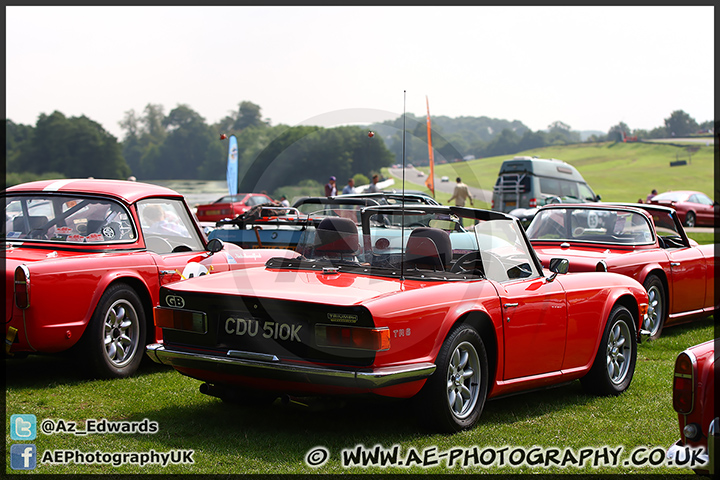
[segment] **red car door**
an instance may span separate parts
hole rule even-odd
[[[672,279],[670,283],[672,292],[671,297],[670,314],[693,311],[704,307],[707,293],[707,282],[706,278],[707,268],[705,259],[696,248],[691,247],[687,248],[666,249],[670,262]]]
[[[561,370],[565,350],[567,321],[567,308],[564,290],[558,282],[547,283],[543,276],[530,279],[503,282],[499,286],[503,316],[503,325],[505,344],[505,364],[504,376],[505,380]]]

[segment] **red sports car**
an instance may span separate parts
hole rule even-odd
[[[649,311],[644,327],[651,340],[659,337],[664,326],[681,323],[711,315],[719,307],[714,292],[714,267],[715,245],[700,245],[686,235],[674,209],[657,205],[641,204],[559,204],[542,206],[527,229],[527,234],[543,265],[547,266],[552,258],[560,256],[570,259],[570,272],[605,271],[623,274],[642,283],[648,292],[650,299]]]
[[[688,227],[693,227],[700,225],[714,226],[718,217],[717,202],[713,202],[708,196],[701,192],[693,191],[669,191],[657,195],[650,200],[650,203],[669,206],[675,209],[681,222]]]
[[[714,341],[712,340],[689,348],[681,353],[676,360],[673,381],[673,408],[678,413],[679,427],[681,435],[680,439],[668,449],[667,456],[677,465],[686,465],[694,469],[696,473],[713,476],[715,472],[714,464],[718,446],[717,441],[720,434],[720,420],[716,413],[714,399],[715,384],[714,365],[717,358],[714,347]],[[699,455],[693,455],[692,449],[700,449]],[[696,460],[704,464],[699,465],[693,464]]]
[[[105,377],[123,377],[134,373],[142,358],[146,343],[161,340],[161,330],[153,327],[151,310],[157,305],[160,286],[186,278],[263,264],[271,256],[282,256],[284,251],[246,250],[218,240],[208,242],[193,218],[183,197],[170,189],[137,182],[85,179],[67,179],[35,182],[14,186],[4,191],[6,219],[2,234],[5,241],[4,260],[6,272],[6,354],[20,356],[30,353],[53,353],[75,348],[94,375]]]
[[[272,198],[265,194],[247,193],[240,193],[240,194],[224,196],[210,204],[198,205],[196,214],[199,222],[216,222],[228,218],[233,218],[244,213],[254,206],[260,205],[273,204],[277,203]]]
[[[233,402],[271,401],[281,395],[374,395],[382,397],[417,398],[422,417],[444,432],[470,428],[478,421],[486,399],[580,379],[586,390],[603,395],[616,395],[628,388],[634,373],[640,324],[647,310],[647,294],[640,284],[626,276],[604,273],[562,274],[567,265],[563,259],[554,260],[551,271],[543,270],[516,218],[501,213],[453,206],[414,205],[410,206],[373,206],[362,209],[361,235],[354,220],[327,216],[315,227],[309,225],[297,247],[297,258],[272,258],[262,267],[193,279],[161,288],[161,304],[155,311],[155,324],[163,329],[164,343],[147,346],[150,357],[202,382],[200,391]],[[473,229],[462,229],[463,221]]]

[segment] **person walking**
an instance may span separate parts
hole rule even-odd
[[[470,204],[474,205],[473,197],[469,191],[468,186],[462,182],[461,177],[456,177],[456,185],[454,189],[453,193],[448,202],[455,200],[455,205],[460,207],[464,207],[466,200],[469,200]]]
[[[335,196],[337,195],[336,178],[335,176],[330,176],[329,181],[325,186],[325,196],[328,197]]]
[[[656,189],[653,189],[650,194],[647,195],[645,203],[650,203],[650,202],[654,196],[655,197],[658,193]]]
[[[349,177],[347,185],[343,188],[342,193],[343,194],[352,194],[356,193],[354,185],[354,179]]]

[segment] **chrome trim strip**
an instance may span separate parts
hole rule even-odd
[[[278,362],[279,358],[274,355],[251,352],[232,350],[228,350],[227,355],[229,357],[245,359],[267,361]]]
[[[146,349],[148,356],[155,362],[175,367],[199,369],[228,374],[277,380],[356,388],[374,389],[424,379],[432,375],[436,367],[433,363],[425,362],[412,365],[402,365],[377,368],[369,371],[359,370],[342,370],[323,366],[276,363],[246,358],[241,358],[190,352],[171,350],[162,344],[149,344]]]

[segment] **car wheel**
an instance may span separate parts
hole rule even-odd
[[[690,211],[688,211],[686,215],[685,222],[685,226],[690,228],[695,227],[696,223],[696,216],[694,212]]]
[[[665,304],[665,290],[663,284],[659,278],[654,275],[648,276],[643,285],[647,292],[649,299],[648,312],[643,324],[643,328],[650,332],[649,340],[656,340],[660,335],[664,324],[666,311]]]
[[[637,354],[637,344],[633,326],[633,317],[627,309],[620,305],[616,305],[609,316],[597,354],[591,369],[581,380],[584,390],[599,395],[618,395],[627,389],[633,377]]]
[[[104,292],[82,337],[80,350],[92,373],[101,378],[124,378],[134,373],[143,359],[146,334],[146,320],[141,301],[136,292],[125,284],[116,284],[111,286]]]
[[[454,432],[470,428],[479,420],[486,399],[488,386],[488,371],[486,351],[482,339],[474,328],[468,325],[461,325],[452,331],[443,344],[436,360],[436,370],[427,382],[421,396],[423,407],[420,413],[437,429],[444,432]]]

